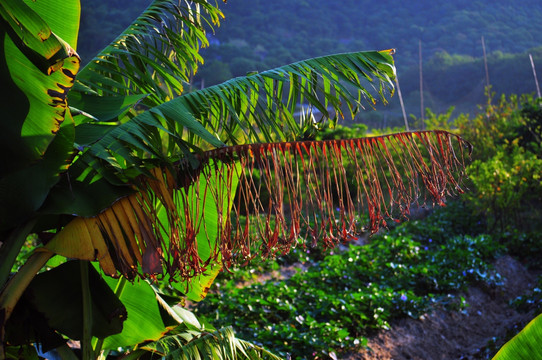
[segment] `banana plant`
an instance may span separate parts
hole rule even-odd
[[[20,351],[33,352],[26,344],[37,344],[40,351],[55,349],[67,358],[75,356],[66,343],[66,338],[81,339],[82,357],[89,360],[103,350],[133,348],[160,354],[173,350],[172,343],[181,344],[179,354],[194,354],[207,339],[221,339],[213,349],[228,344],[249,358],[264,353],[231,336],[230,330],[195,333],[150,284],[166,283],[193,301],[203,300],[218,272],[257,256],[268,257],[288,252],[293,246],[306,243],[333,246],[363,231],[376,232],[390,220],[407,219],[412,205],[427,202],[443,204],[447,195],[459,193],[471,145],[458,136],[444,131],[409,132],[370,138],[321,141],[302,140],[306,135],[361,111],[392,95],[395,72],[392,50],[348,53],[315,58],[230,80],[222,84],[194,91],[189,83],[203,62],[199,49],[209,44],[205,33],[218,27],[223,16],[217,4],[206,0],[177,1],[155,0],[122,34],[83,67],[76,52],[80,10],[79,0],[7,1],[0,3],[2,52],[0,58],[0,75],[7,93],[0,100],[12,112],[2,118],[0,169],[0,357],[12,353],[14,344],[26,345]],[[20,269],[10,274],[17,255],[31,233],[39,243]],[[132,319],[144,319],[151,323],[139,327]],[[353,166],[353,176],[346,175],[345,162]],[[368,214],[368,222],[360,221],[360,214]]]

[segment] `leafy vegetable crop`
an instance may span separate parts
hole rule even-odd
[[[351,245],[348,249],[338,253],[331,252],[320,261],[313,261],[306,271],[299,270],[289,278],[271,280],[242,287],[236,278],[223,282],[218,292],[210,295],[199,305],[198,312],[207,316],[216,315],[216,322],[232,325],[242,337],[250,339],[283,355],[290,354],[295,358],[311,358],[334,351],[339,351],[366,344],[365,336],[375,330],[389,327],[389,321],[395,318],[406,316],[418,318],[436,304],[460,310],[468,305],[456,293],[474,281],[496,284],[500,281],[500,276],[491,270],[490,261],[501,249],[489,235],[480,234],[462,235],[464,229],[460,226],[451,227],[451,215],[464,209],[461,204],[453,204],[446,209],[439,211],[422,221],[415,221],[398,226],[386,234],[375,236],[368,245],[362,246]],[[476,230],[476,225],[462,223],[466,227]],[[301,260],[309,254],[298,250]],[[464,221],[476,221],[475,217],[464,217]]]

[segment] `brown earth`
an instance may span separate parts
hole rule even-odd
[[[368,338],[368,348],[339,357],[343,359],[410,360],[457,359],[476,359],[485,358],[482,350],[492,342],[497,341],[496,348],[499,348],[506,337],[507,332],[518,325],[521,327],[534,317],[532,313],[520,313],[509,306],[509,301],[533,288],[536,280],[536,275],[527,271],[520,263],[509,256],[503,256],[495,262],[495,271],[501,275],[504,285],[495,289],[479,286],[471,287],[463,296],[469,305],[464,311],[453,312],[437,309],[417,319],[408,318],[399,320],[391,324],[390,330],[384,330]]]

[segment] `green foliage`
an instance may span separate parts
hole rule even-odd
[[[510,148],[503,147],[491,158],[483,162],[479,160],[474,161],[468,168],[473,186],[472,191],[467,196],[475,208],[485,212],[491,222],[488,226],[500,225],[502,231],[505,227],[505,218],[508,223],[521,223],[524,215],[523,208],[528,201],[540,201],[542,197],[542,159],[520,147],[511,144]]]
[[[197,74],[205,81],[200,85],[204,86],[208,86],[218,84],[223,82],[232,78],[232,73],[229,67],[225,63],[218,61],[216,61],[208,66],[202,68],[202,70]]]
[[[124,289],[121,293],[120,298],[126,305],[128,316],[134,318],[127,321],[123,332],[113,337],[106,338],[104,348],[114,351],[118,349],[131,349],[126,358],[131,359],[148,358],[155,356],[160,356],[166,359],[218,359],[222,360],[247,359],[280,359],[265,349],[245,340],[238,338],[231,327],[216,329],[211,325],[198,319],[194,314],[177,303],[178,298],[165,296],[145,281],[138,283],[127,283],[122,279],[118,282],[123,284]],[[107,279],[110,286],[115,284],[113,279]],[[144,302],[141,298],[147,297]]]
[[[374,330],[389,327],[389,321],[402,316],[419,317],[436,303],[460,309],[467,305],[455,294],[473,281],[496,285],[500,282],[499,276],[491,271],[490,261],[502,250],[489,235],[458,235],[465,229],[449,227],[453,223],[459,223],[453,217],[454,212],[464,212],[461,204],[451,206],[448,214],[437,211],[426,220],[406,223],[397,227],[388,234],[375,236],[367,246],[351,246],[343,252],[332,251],[320,261],[311,260],[309,268],[299,267],[295,275],[285,279],[274,279],[240,288],[236,278],[221,284],[219,293],[209,295],[205,302],[199,304],[198,314],[216,314],[216,320],[222,324],[232,324],[244,336],[284,354],[291,353],[294,358],[307,358],[309,353],[314,355],[343,350],[365,344],[364,336]],[[471,227],[472,217],[464,216],[464,228]]]
[[[472,119],[464,116],[457,119],[455,123],[463,135],[476,143],[475,160],[467,169],[472,183],[471,190],[465,197],[474,213],[485,216],[489,231],[500,237],[499,242],[505,246],[510,254],[521,259],[529,266],[539,269],[542,264],[538,256],[542,250],[542,233],[540,225],[542,192],[542,160],[540,156],[542,111],[541,100],[526,96],[519,98],[512,96],[507,100],[503,95],[497,105],[492,104],[492,96],[488,96],[488,101],[481,114]],[[534,349],[538,347],[540,332],[540,317],[538,317],[516,336],[501,348],[495,359],[534,358],[538,355]],[[533,291],[517,298],[513,303],[518,309],[534,310],[535,314],[540,313],[540,284]],[[493,347],[489,343],[487,351]]]
[[[534,311],[534,315],[542,314],[542,277],[539,277],[537,283],[536,287],[524,294],[515,298],[511,303],[515,308],[523,312]]]
[[[273,354],[261,347],[236,337],[234,332],[230,326],[219,330],[200,332],[193,331],[175,332],[153,343],[147,344],[141,347],[142,350],[149,351],[157,355],[162,355],[165,360],[175,360],[180,359],[184,360],[197,359],[219,360],[260,359],[282,360],[281,358]],[[140,353],[143,351],[139,350],[135,353]]]
[[[396,1],[385,4],[371,2],[366,0],[358,1],[347,0],[336,6],[322,2],[309,6],[303,1],[289,1],[281,0],[270,3],[265,1],[254,1],[249,9],[243,2],[230,3],[225,8],[225,14],[232,20],[224,25],[225,31],[216,35],[222,44],[227,44],[237,40],[244,40],[250,50],[259,45],[269,51],[282,46],[294,58],[311,57],[311,53],[343,51],[361,47],[378,48],[389,45],[392,41],[401,51],[405,62],[416,62],[418,39],[423,40],[425,53],[433,54],[437,49],[444,49],[451,54],[480,55],[475,47],[481,35],[485,35],[487,43],[495,50],[499,49],[505,52],[513,52],[539,45],[534,38],[539,25],[522,23],[521,28],[515,27],[514,19],[520,21],[542,11],[539,5],[519,6],[510,10],[503,1],[492,2],[490,8],[485,0],[477,3],[461,2],[437,5],[429,1],[423,1],[413,4]],[[364,23],[360,24],[348,16],[344,16],[346,10],[354,17],[364,18]],[[513,42],[506,36],[512,36],[512,30],[523,36],[514,37],[521,40]],[[252,51],[246,55],[252,57]]]
[[[359,124],[357,123],[350,126],[344,126],[339,124],[333,127],[326,128],[316,134],[316,138],[319,140],[330,140],[334,139],[336,140],[341,139],[358,138],[366,136],[367,130],[367,126],[364,124]]]
[[[418,51],[418,40],[422,39],[424,56],[439,54],[436,61],[443,65],[468,61],[481,56],[480,36],[484,35],[489,52],[496,52],[495,57],[504,57],[503,53],[515,53],[540,45],[536,36],[542,31],[541,25],[528,20],[541,16],[542,8],[538,2],[531,2],[512,7],[504,0],[471,2],[463,1],[439,4],[426,0],[415,3],[395,1],[388,3],[349,0],[341,2],[341,6],[320,1],[311,4],[303,0],[290,1],[280,0],[272,2],[253,0],[248,7],[245,1],[229,2],[223,7],[227,20],[222,26],[224,30],[212,35],[215,45],[206,51],[206,58],[213,59],[221,57],[220,61],[230,64],[238,57],[258,62],[259,70],[320,54],[353,51],[362,48],[378,49],[395,46],[401,51],[403,62],[408,65],[416,62]],[[132,1],[124,0],[113,3],[102,1],[83,1],[83,35],[91,34],[96,38],[88,40],[82,49],[83,58],[93,54],[111,41],[110,34],[117,34],[139,14],[148,3],[143,0]],[[364,18],[363,24],[355,19]],[[107,19],[100,23],[95,19]]]
[[[66,170],[67,159],[71,156],[74,133],[74,125],[65,98],[67,92],[73,85],[73,80],[79,69],[79,59],[74,52],[79,24],[79,10],[77,1],[51,2],[49,7],[33,2],[27,4],[21,1],[0,6],[0,47],[2,51],[0,57],[0,79],[6,87],[5,96],[0,96],[0,104],[3,109],[11,109],[3,119],[2,124],[6,124],[0,134],[0,166],[2,170],[0,176],[0,236],[7,236],[8,232],[28,218],[42,205],[50,189],[59,181],[60,173]],[[53,9],[62,4],[65,12],[63,22],[57,18]],[[24,77],[12,75],[24,73]],[[0,282],[4,275],[0,274]]]
[[[88,276],[90,291],[95,294],[100,294],[92,299],[92,335],[101,338],[120,332],[126,319],[126,310],[124,305],[115,295],[98,272],[93,269],[88,262],[68,261],[53,269],[39,274],[33,279],[14,311],[7,325],[7,341],[13,344],[23,344],[35,341],[40,341],[44,347],[49,349],[57,347],[66,342],[58,332],[74,339],[81,339],[83,326],[83,302],[81,265],[90,267]],[[24,328],[16,325],[22,323],[28,324]]]
[[[18,254],[15,262],[12,267],[11,272],[15,272],[21,267],[31,254],[35,248],[38,244],[38,239],[36,234],[30,234],[25,241]]]
[[[502,231],[516,228],[522,231],[534,231],[538,226],[537,218],[541,215],[539,204],[542,197],[542,159],[539,155],[540,139],[538,133],[541,112],[540,101],[528,96],[501,97],[496,105],[492,100],[493,96],[489,96],[482,113],[472,118],[463,115],[457,118],[454,123],[464,137],[475,144],[472,163],[467,169],[471,183],[471,190],[465,196],[474,212],[483,213],[486,218],[489,229]]]
[[[516,228],[509,228],[508,230],[501,234],[500,242],[509,249],[509,253],[521,260],[529,267],[533,269],[542,269],[542,260],[539,255],[542,251],[542,232],[539,221],[540,217],[540,208],[535,206],[525,211],[531,210],[534,215],[530,221],[521,221],[528,230],[524,230]]]
[[[452,106],[446,112],[441,114],[437,114],[427,107],[425,110],[425,128],[429,130],[438,129],[447,130],[451,130],[452,122],[452,114],[456,107]]]
[[[529,96],[523,96],[520,100],[515,94],[508,97],[501,95],[497,102],[494,101],[495,93],[490,89],[486,89],[486,103],[480,106],[480,112],[473,117],[463,114],[455,118],[454,125],[462,136],[476,146],[472,156],[473,160],[487,160],[494,156],[507,139],[514,139],[517,134],[516,130],[519,125],[520,127],[519,106],[520,101],[529,101]]]
[[[484,63],[480,50],[476,57],[438,52],[423,63],[424,95],[424,103],[435,111],[444,112],[452,105],[460,112],[474,114],[479,112],[477,105],[484,103],[484,88],[485,82]],[[488,54],[488,67],[491,87],[496,93],[511,96],[515,94],[534,93],[536,89],[528,54],[532,54],[537,69],[542,58],[541,48],[538,43],[536,48],[526,48],[517,53],[509,51],[505,54],[498,52]],[[412,66],[401,72],[401,88],[405,101],[407,110],[419,116],[419,67]],[[399,109],[396,102],[393,109]],[[466,82],[465,79],[472,79]]]
[[[526,102],[523,106],[520,113],[524,123],[518,129],[519,145],[536,154],[540,154],[542,149],[542,98],[538,98],[535,100]]]

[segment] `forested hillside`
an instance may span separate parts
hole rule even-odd
[[[395,59],[408,114],[420,115],[419,94],[418,49],[421,40],[424,76],[425,105],[440,113],[454,104],[460,111],[475,111],[475,105],[484,99],[485,72],[482,56],[482,35],[488,52],[490,81],[495,92],[518,93],[535,92],[535,85],[528,56],[531,52],[542,74],[542,21],[542,1],[528,0],[517,3],[503,0],[405,1],[393,0],[382,2],[363,0],[344,0],[340,2],[295,0],[231,0],[222,6],[226,17],[222,25],[210,39],[212,46],[203,52],[207,64],[201,68],[198,79],[203,79],[206,86],[252,71],[259,71],[306,58],[339,52],[393,48],[397,49]],[[80,52],[86,61],[137,15],[149,1],[143,0],[109,2],[104,0],[93,1],[83,0],[83,28]],[[401,115],[396,96],[384,113],[364,115],[379,122],[384,119],[387,125],[393,125]]]

